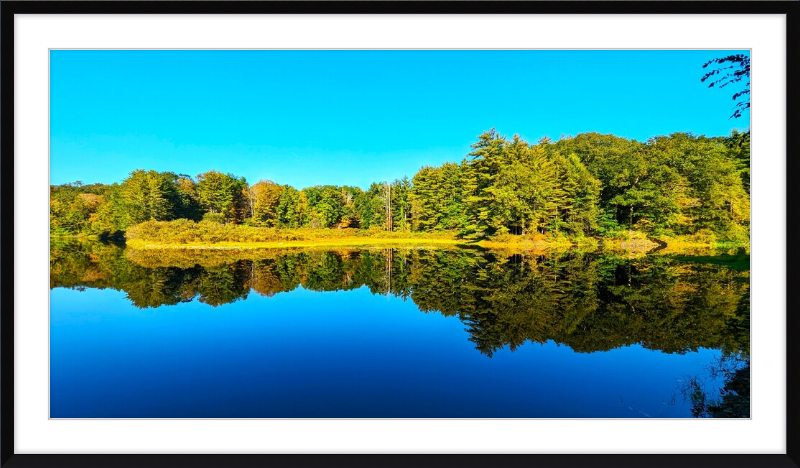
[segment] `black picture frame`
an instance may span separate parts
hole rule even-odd
[[[652,14],[786,14],[787,131],[797,127],[797,85],[800,81],[797,70],[799,2],[445,2],[205,2],[116,2],[94,1],[82,2],[6,1],[0,5],[2,53],[0,68],[1,136],[0,177],[0,279],[2,283],[0,304],[0,466],[5,467],[253,467],[262,466],[291,467],[598,467],[800,467],[798,401],[791,396],[800,394],[798,375],[800,350],[795,336],[800,330],[795,297],[789,294],[787,298],[787,375],[786,454],[704,454],[590,455],[497,454],[467,455],[462,454],[406,455],[377,454],[327,455],[200,455],[194,454],[154,455],[56,455],[14,454],[14,440],[14,182],[14,18],[16,14],[243,14],[247,13],[400,14],[523,14],[527,13]],[[787,183],[787,221],[792,210],[796,185]],[[787,139],[787,155],[798,154],[798,140]],[[797,159],[787,158],[787,176],[797,173]],[[786,275],[787,286],[797,277],[789,260]],[[796,257],[797,247],[788,242],[787,260]]]

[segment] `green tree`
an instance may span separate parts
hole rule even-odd
[[[423,231],[458,230],[465,224],[465,208],[461,183],[462,173],[462,167],[454,163],[446,163],[439,167],[424,166],[412,179],[411,188],[409,192],[409,202],[411,213],[411,222],[415,231]]]
[[[743,185],[749,196],[750,190],[750,131],[740,132],[734,129],[729,137],[725,139],[725,143],[729,151],[730,156],[734,159],[738,171],[742,180]]]
[[[593,176],[574,153],[565,157],[559,153],[555,153],[552,158],[555,168],[557,180],[564,195],[564,203],[558,207],[558,227],[574,234],[588,234],[597,229],[599,216],[599,200],[601,188],[601,182]]]
[[[306,226],[308,222],[308,202],[305,194],[289,186],[285,186],[281,192],[276,209],[279,227],[296,228]]]
[[[363,191],[357,187],[351,187],[345,186],[340,188],[343,202],[341,222],[342,227],[349,228],[356,228],[361,227],[361,220],[359,211],[356,204],[359,197],[363,195]]]
[[[515,136],[509,148],[508,157],[495,178],[495,183],[484,190],[490,197],[493,214],[489,219],[489,226],[497,233],[525,234],[530,231],[544,232],[548,229],[558,229],[557,219],[559,206],[564,204],[564,195],[557,182],[555,167],[549,159],[541,146],[531,148],[523,141]]]
[[[403,232],[411,230],[411,220],[412,212],[409,198],[409,194],[412,186],[411,181],[406,176],[401,179],[397,179],[391,184],[390,198],[392,211],[391,212],[393,220],[393,230]]]
[[[471,146],[473,150],[462,163],[462,185],[464,192],[466,221],[460,232],[467,237],[484,237],[494,234],[496,230],[497,215],[495,211],[496,207],[494,195],[486,190],[493,186],[501,167],[506,145],[506,139],[496,133],[495,128],[480,135],[478,141]]]
[[[102,184],[83,185],[80,181],[71,183],[50,187],[50,233],[55,235],[98,234],[105,232],[100,229],[102,219],[110,207],[109,196],[112,187]]]
[[[309,223],[312,228],[329,228],[333,227],[339,223],[344,213],[344,198],[340,189],[335,186],[327,185],[306,188],[302,191],[308,200],[309,212]]]
[[[588,133],[556,142],[555,147],[563,154],[574,153],[586,167],[601,183],[600,200],[601,218],[630,229],[637,228],[648,230],[658,228],[667,228],[676,221],[679,210],[677,199],[684,184],[675,168],[670,165],[668,157],[654,151],[646,144],[610,135]]]
[[[120,185],[115,194],[115,217],[118,221],[120,228],[124,230],[128,227],[147,220],[155,220],[159,221],[175,219],[175,201],[178,197],[177,188],[173,181],[174,174],[157,172],[153,170],[146,171],[141,169],[136,169]]]
[[[173,183],[175,184],[177,197],[174,203],[175,207],[174,217],[178,219],[182,218],[198,221],[202,218],[202,212],[197,191],[197,185],[193,179],[189,176],[184,174],[178,174],[173,176]]]
[[[676,230],[680,233],[692,233],[702,229],[710,229],[722,238],[742,240],[747,239],[750,206],[749,195],[744,186],[740,171],[741,165],[733,156],[725,139],[713,139],[682,133],[678,133],[665,137],[657,137],[650,140],[650,153],[660,164],[669,166],[671,170],[677,173],[680,180],[675,195],[680,212],[679,222],[675,223]],[[659,188],[666,193],[667,184],[661,181]]]
[[[225,174],[212,170],[197,176],[198,182],[196,190],[200,204],[203,210],[212,214],[217,213],[223,215],[226,222],[233,223],[241,222],[245,216],[245,193],[247,186],[245,179],[237,177],[231,174]]]
[[[383,184],[372,183],[367,191],[357,194],[354,200],[354,210],[357,214],[362,229],[367,229],[384,228],[385,220],[385,213],[384,209],[385,203],[384,198],[385,188]]]

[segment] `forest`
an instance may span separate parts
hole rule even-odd
[[[750,133],[734,131],[727,137],[709,137],[680,133],[650,138],[645,142],[610,135],[586,133],[553,141],[545,137],[533,145],[515,135],[509,139],[492,129],[480,135],[467,156],[459,163],[446,163],[438,167],[422,167],[413,177],[373,183],[366,189],[350,186],[326,185],[298,188],[265,179],[251,184],[243,177],[211,170],[193,177],[186,174],[137,169],[119,183],[107,184],[74,182],[50,187],[50,236],[94,236],[123,239],[127,231],[144,222],[176,222],[175,229],[186,231],[216,225],[279,229],[345,229],[363,232],[450,233],[462,239],[482,239],[518,235],[568,236],[572,238],[612,236],[623,231],[636,231],[651,236],[701,235],[720,241],[743,243],[749,242],[750,202]]]

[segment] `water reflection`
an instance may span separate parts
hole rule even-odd
[[[750,360],[749,355],[741,355],[722,354],[709,364],[704,375],[690,375],[681,380],[680,391],[685,402],[689,402],[691,406],[691,415],[697,418],[709,417],[714,418],[750,418]]]
[[[533,255],[504,255],[497,252],[468,249],[436,250],[370,250],[233,252],[227,251],[139,251],[98,243],[55,243],[51,245],[50,288],[111,288],[124,291],[132,304],[139,308],[156,307],[194,301],[216,306],[246,299],[251,291],[267,297],[301,287],[313,291],[353,290],[366,286],[374,294],[387,294],[413,301],[420,311],[458,317],[463,322],[476,349],[488,357],[505,346],[513,350],[527,342],[545,343],[551,340],[583,353],[608,350],[635,344],[669,353],[684,353],[702,348],[720,349],[725,355],[749,355],[749,257],[743,255],[700,260],[687,257],[652,256],[630,259],[615,255],[600,256],[573,254]]]

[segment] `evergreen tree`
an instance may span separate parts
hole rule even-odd
[[[494,128],[478,136],[480,140],[472,145],[473,150],[463,162],[462,181],[466,215],[465,223],[461,231],[464,236],[471,237],[485,237],[495,233],[497,216],[493,195],[486,190],[493,186],[500,170],[506,144],[505,138],[497,134]]]

